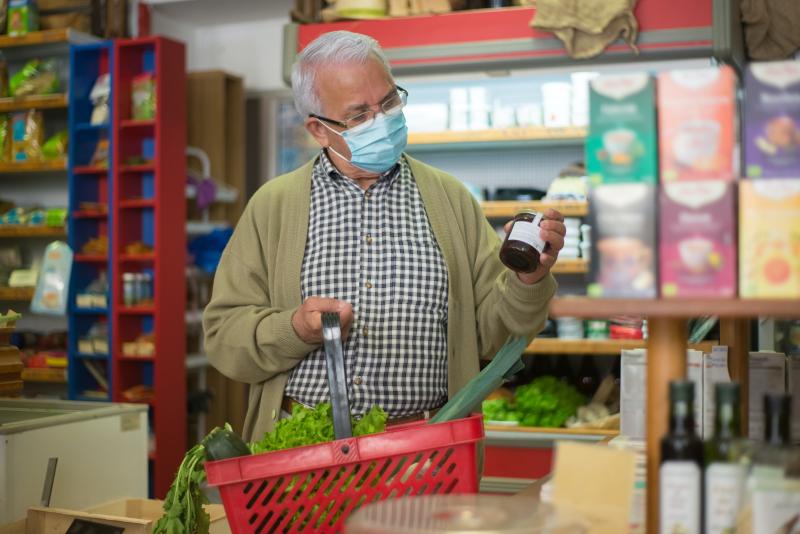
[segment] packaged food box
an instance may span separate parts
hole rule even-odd
[[[736,147],[737,126],[736,121],[736,78],[733,70],[727,66],[700,69],[667,71],[659,75],[658,83],[659,158],[662,181],[715,179],[734,180],[738,174]]]
[[[742,298],[800,298],[800,179],[785,180],[775,179],[771,180],[743,180],[739,185],[740,194],[739,209],[739,292]]]
[[[654,184],[657,180],[657,136],[654,85],[653,79],[646,73],[598,77],[590,82],[590,123],[586,141],[586,155],[587,173],[593,183],[645,182]]]
[[[734,297],[736,293],[736,208],[733,182],[714,180],[664,183],[660,189],[659,231],[660,235],[659,268],[660,287],[662,297]]]
[[[744,132],[743,138],[746,176],[756,178],[800,178],[800,61],[780,61],[750,64],[747,69],[745,83]]]
[[[758,352],[750,352],[748,363],[749,376],[748,419],[749,426],[748,431],[748,437],[755,440],[762,440],[764,436],[765,419],[764,406],[764,396],[769,393],[781,394],[785,392],[787,359],[785,354],[773,352],[762,351]]]
[[[598,185],[591,190],[590,211],[592,232],[591,270],[588,294],[593,297],[630,298],[654,298],[657,292],[656,281],[656,216],[655,185],[640,183]]]

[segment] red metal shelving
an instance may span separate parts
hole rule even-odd
[[[73,212],[72,216],[76,219],[98,219],[107,218],[108,214],[108,211],[92,210],[78,210]]]
[[[94,263],[96,262],[103,263],[108,261],[106,256],[83,254],[75,254],[73,257],[74,261],[79,262],[90,262]]]
[[[153,388],[154,399],[148,403],[151,407],[151,430],[159,447],[151,456],[153,496],[164,498],[186,449],[185,330],[185,183],[173,178],[185,175],[186,117],[185,95],[186,90],[185,51],[183,44],[161,37],[147,37],[117,41],[115,46],[114,131],[112,166],[115,183],[113,200],[114,228],[114,246],[113,317],[114,401],[125,401],[122,392],[141,383]],[[131,105],[131,80],[144,72],[152,73],[155,81],[156,116],[153,121],[133,119]],[[153,305],[124,307],[122,277],[125,272],[149,272],[153,279]],[[158,358],[123,356],[122,340],[132,340],[145,333],[151,333]],[[153,253],[126,255],[125,246],[140,241],[153,248]],[[134,158],[148,160],[143,164],[126,164]]]
[[[105,167],[91,166],[77,166],[72,169],[73,174],[82,175],[101,174],[105,174],[109,172],[109,169]]]

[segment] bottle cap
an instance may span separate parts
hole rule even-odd
[[[694,383],[687,380],[678,380],[676,381],[671,381],[669,385],[669,397],[671,402],[682,401],[690,403],[694,401]]]
[[[731,382],[729,383],[715,383],[715,399],[717,404],[723,403],[738,404],[740,400],[740,384]]]
[[[791,395],[784,394],[766,394],[764,397],[764,412],[768,414],[771,413],[775,414],[778,413],[788,413],[791,408]]]

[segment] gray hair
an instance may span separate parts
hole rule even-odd
[[[306,46],[297,57],[292,69],[292,87],[296,109],[304,119],[311,113],[322,114],[321,104],[316,86],[316,76],[320,67],[353,63],[364,63],[371,57],[378,59],[386,69],[387,73],[391,76],[391,70],[388,60],[376,40],[365,35],[346,31],[334,31],[323,34]]]

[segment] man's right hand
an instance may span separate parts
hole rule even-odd
[[[343,338],[346,339],[353,321],[353,310],[351,304],[343,301],[330,298],[314,297],[308,297],[292,316],[292,326],[297,334],[305,343],[313,345],[319,344],[323,341],[321,316],[323,312],[339,312]]]

